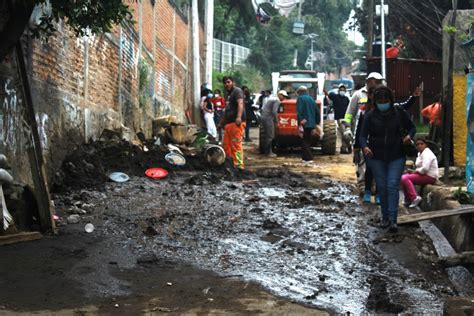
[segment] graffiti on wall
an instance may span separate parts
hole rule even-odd
[[[49,119],[47,114],[45,113],[37,113],[36,115],[36,119],[38,130],[41,147],[44,152],[47,151],[48,147],[48,137],[47,133],[48,127],[48,121]]]
[[[158,92],[157,90],[158,95],[168,100],[171,94],[171,85],[170,81],[166,75],[162,72],[160,72],[158,78]]]
[[[3,87],[4,98],[3,98],[1,115],[0,122],[0,139],[4,145],[12,147],[10,148],[15,148],[16,142],[16,133],[20,124],[20,115],[18,105],[18,101],[16,89],[12,80],[9,78],[5,80]]]

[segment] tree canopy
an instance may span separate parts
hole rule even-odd
[[[262,72],[265,76],[269,76],[271,72],[292,68],[295,48],[298,48],[298,68],[303,69],[309,53],[311,42],[303,36],[292,34],[293,23],[297,20],[297,9],[293,10],[289,17],[274,16],[268,24],[263,25],[257,22],[251,0],[236,1],[228,0],[215,0],[215,19],[214,34],[216,38],[251,48],[251,54],[248,59],[248,63]],[[319,34],[314,43],[314,51],[319,53],[322,58],[315,63],[316,69],[322,71],[332,71],[341,66],[350,65],[355,44],[347,40],[343,27],[349,16],[353,5],[351,0],[305,0],[302,7],[302,19],[305,23],[305,34],[315,33]]]
[[[386,26],[387,32],[387,39],[392,41],[401,34],[404,39],[406,48],[400,56],[405,57],[425,59],[441,59],[442,53],[442,21],[448,11],[452,9],[452,1],[440,0],[419,1],[417,0],[388,0],[389,8],[389,13]],[[362,6],[356,9],[356,24],[353,26],[358,29],[363,35],[367,36],[368,24],[368,0],[363,0]],[[458,0],[458,9],[472,9],[474,6],[474,0]],[[380,34],[380,18],[374,18],[375,27],[374,34]]]

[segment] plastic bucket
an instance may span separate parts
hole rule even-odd
[[[204,151],[204,155],[205,159],[209,165],[214,166],[218,166],[222,165],[225,161],[226,155],[224,150],[221,146],[215,145],[207,145]]]

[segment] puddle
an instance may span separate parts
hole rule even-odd
[[[351,194],[351,188],[343,184],[321,179],[321,184],[314,188],[305,187],[304,183],[297,187],[281,178],[261,178],[251,183],[235,183],[224,181],[205,181],[198,186],[184,178],[177,178],[171,181],[157,182],[132,176],[131,181],[120,185],[110,183],[106,185],[106,196],[114,196],[114,205],[108,205],[107,199],[100,198],[90,201],[104,208],[103,225],[96,225],[95,234],[116,235],[122,247],[128,247],[137,254],[150,253],[173,260],[179,260],[219,273],[224,277],[234,277],[256,282],[277,295],[299,302],[341,313],[349,312],[356,315],[369,312],[432,313],[441,313],[443,296],[430,279],[420,282],[420,277],[403,268],[394,261],[386,258],[374,244],[370,236],[371,227],[367,225],[368,209],[360,207],[357,197]],[[381,307],[376,304],[386,304]]]

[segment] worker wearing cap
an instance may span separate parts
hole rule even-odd
[[[337,93],[331,92],[327,93],[325,89],[324,91],[326,95],[332,102],[332,107],[334,111],[334,119],[342,126],[342,120],[344,120],[345,114],[349,104],[350,100],[347,94],[347,88],[342,82],[338,87]],[[342,140],[340,152],[342,154],[348,154],[352,152],[352,141],[353,139],[352,134],[349,128],[338,128],[338,131]]]
[[[270,157],[277,157],[272,151],[272,143],[275,136],[275,130],[278,120],[277,114],[280,106],[280,102],[288,98],[288,94],[286,90],[281,90],[277,93],[277,97],[271,96],[262,108],[261,122],[262,134],[260,148],[261,153],[269,156]]]
[[[317,124],[319,124],[320,120],[320,112],[319,108],[313,98],[308,94],[306,86],[300,86],[297,90],[298,95],[297,102],[297,118],[299,129],[303,131],[301,132],[302,140],[302,158],[304,163],[313,163],[313,156],[311,150],[311,142],[313,130],[315,129]]]
[[[366,167],[362,160],[362,156],[359,143],[359,137],[364,115],[368,105],[368,90],[382,84],[383,78],[381,74],[376,72],[371,72],[366,79],[366,85],[354,93],[345,114],[344,120],[345,124],[351,126],[355,135],[353,148],[354,156],[354,160],[357,169],[356,171],[358,183],[363,191],[363,201],[366,203],[371,203],[372,192],[371,187],[373,180],[373,175],[370,169]]]

